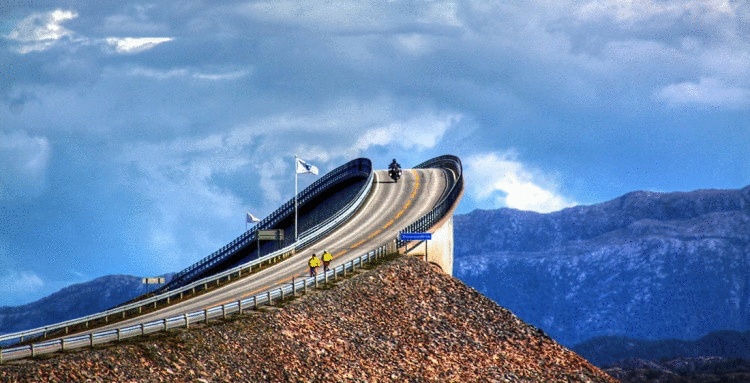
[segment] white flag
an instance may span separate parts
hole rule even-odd
[[[252,213],[247,213],[246,216],[246,222],[249,223],[259,222],[261,220],[259,219],[251,214]]]
[[[301,159],[297,158],[296,169],[296,173],[298,174],[311,173],[315,175],[319,174],[318,173],[318,169],[317,167],[306,162]]]

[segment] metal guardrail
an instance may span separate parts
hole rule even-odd
[[[452,187],[435,206],[432,211],[427,213],[408,226],[399,231],[399,233],[408,232],[424,232],[431,228],[447,214],[458,200],[463,191],[464,183],[461,160],[457,157],[452,155],[445,155],[423,162],[414,168],[443,168],[452,172],[456,178]],[[405,246],[406,242],[399,239],[397,243],[399,247]]]
[[[346,277],[348,272],[353,272],[366,263],[374,262],[387,255],[397,251],[394,242],[381,246],[337,267],[331,269],[314,277],[295,279],[292,282],[248,298],[198,311],[191,312],[136,325],[93,333],[0,350],[0,363],[63,351],[103,344],[176,328],[187,328],[192,324],[200,322],[207,322],[211,319],[218,318],[226,319],[228,315],[237,313],[241,315],[243,311],[257,309],[264,305],[269,306],[277,302],[282,302],[288,297],[293,297],[300,293],[305,294],[308,288],[316,288],[321,284],[336,280],[340,277]]]
[[[160,301],[169,304],[171,300],[182,299],[185,294],[193,294],[223,280],[231,280],[233,276],[241,277],[243,273],[247,274],[264,263],[270,262],[274,263],[287,257],[298,249],[306,246],[325,236],[357,211],[371,190],[374,175],[370,160],[366,159],[356,159],[329,173],[336,173],[331,177],[312,184],[304,190],[306,200],[313,198],[316,194],[352,175],[351,169],[355,169],[359,172],[366,172],[368,176],[362,188],[351,202],[331,217],[303,233],[296,243],[249,262],[149,298],[114,308],[106,311],[37,328],[0,336],[0,343],[17,339],[11,344],[22,343],[30,339],[45,338],[52,332],[60,331],[66,335],[73,326],[81,326],[88,328],[91,322],[101,321],[108,322],[110,317],[116,317],[125,318],[130,311],[138,315],[145,309],[155,307]],[[255,239],[247,232],[221,250],[240,249],[243,245],[240,239],[249,238]],[[275,224],[285,216],[280,213],[288,203],[260,223],[266,221],[270,225]],[[349,171],[349,175],[343,174]],[[253,236],[258,232],[252,232]]]
[[[286,294],[296,295],[300,283],[303,291],[309,286],[317,286],[320,281],[327,282],[329,274],[336,278],[340,267],[344,275],[349,269],[353,270],[364,262],[383,255],[390,251],[389,245],[383,245],[358,258],[314,278],[307,278],[302,281],[295,281],[291,285],[273,289],[259,295],[235,302],[214,307],[198,312],[188,313],[143,324],[95,333],[0,350],[0,363],[60,351],[100,344],[178,327],[187,327],[196,321],[203,321],[237,312],[241,314],[244,308],[256,308],[263,304],[271,305],[275,298],[283,300]],[[432,210],[399,232],[409,232],[426,231],[445,216],[457,201],[463,190],[464,183],[460,159],[455,156],[447,155],[428,160],[414,168],[442,168],[452,171],[456,179],[452,187],[436,205]],[[230,278],[234,272],[241,274],[243,268],[251,267],[256,262],[268,261],[283,254],[283,252],[295,248],[293,245],[267,256],[225,272],[193,283],[178,290],[184,292],[200,285],[218,281],[223,277]],[[314,242],[333,229],[334,222],[329,222],[300,241]],[[372,183],[373,174],[371,170],[367,182],[367,193],[361,193],[357,199],[347,210],[351,210],[351,215],[358,208],[367,194]],[[404,241],[393,239],[395,248],[403,246]],[[152,299],[163,300],[168,293]],[[12,335],[19,337],[17,333]]]
[[[162,292],[176,288],[191,282],[195,278],[208,271],[213,267],[229,258],[242,248],[251,244],[257,240],[257,230],[271,229],[284,219],[294,213],[294,198],[292,198],[275,211],[261,221],[250,230],[215,252],[174,275],[170,282],[157,291]],[[314,182],[298,194],[297,198],[299,207],[327,189],[346,179],[363,175],[369,178],[372,174],[372,164],[369,159],[357,158],[331,171]],[[332,218],[338,216],[340,212],[331,214]],[[362,189],[370,187],[366,185]]]

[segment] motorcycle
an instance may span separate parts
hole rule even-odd
[[[397,183],[402,174],[402,171],[400,167],[390,167],[388,171],[389,176],[392,178],[395,183]]]

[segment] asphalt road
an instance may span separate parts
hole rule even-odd
[[[352,217],[324,239],[284,261],[255,274],[194,298],[173,305],[157,311],[94,329],[90,332],[98,332],[140,324],[201,310],[253,296],[285,283],[291,283],[293,277],[300,278],[309,276],[307,261],[313,252],[319,255],[325,249],[334,255],[331,268],[347,262],[397,237],[398,231],[428,212],[437,204],[455,181],[455,176],[449,171],[442,169],[405,169],[399,182],[395,183],[389,178],[385,170],[376,171],[371,192],[359,210]],[[322,273],[322,267],[317,270]]]

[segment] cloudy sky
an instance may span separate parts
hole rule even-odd
[[[57,0],[4,2],[0,7],[0,285],[0,306],[30,302],[67,285],[114,273],[148,276],[183,269],[242,233],[246,210],[262,218],[294,195],[293,157],[295,153],[326,172],[356,157],[368,157],[383,169],[394,156],[406,167],[441,154],[456,154],[463,160],[468,187],[459,212],[504,207],[547,212],[578,204],[600,203],[633,190],[684,191],[705,188],[740,188],[750,183],[750,6],[744,1],[437,1],[308,1],[178,0],[116,2]],[[301,177],[303,187],[315,178]]]

